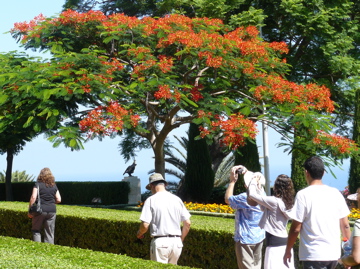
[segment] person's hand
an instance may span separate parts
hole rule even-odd
[[[34,218],[32,217],[34,216],[28,213],[28,217],[30,218]]]
[[[238,169],[242,169],[242,174],[245,174],[247,172],[247,168],[241,165],[237,165],[237,166],[232,167],[230,173],[230,183],[234,183],[236,182],[238,178],[238,174],[237,171]]]
[[[144,238],[144,234],[140,234],[140,230],[138,230],[137,235],[136,235],[138,239],[143,239]]]
[[[289,262],[291,262],[291,260],[292,256],[291,251],[286,250],[283,258],[283,262],[285,266],[289,268]]]
[[[262,186],[260,182],[261,180],[262,175],[260,173],[256,172],[252,177],[251,181],[254,181],[257,186],[258,189],[260,190]]]
[[[338,263],[342,265],[342,267],[344,267],[346,269],[351,269],[351,266],[347,266],[346,263],[345,265],[342,259],[344,256],[338,259]]]

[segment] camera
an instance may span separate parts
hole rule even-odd
[[[244,169],[240,168],[236,170],[236,172],[238,175],[242,175],[243,171],[243,170]]]

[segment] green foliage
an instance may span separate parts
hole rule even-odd
[[[19,171],[17,170],[13,172],[12,171],[11,182],[33,182],[35,179],[35,177],[36,176],[27,174],[25,170],[23,171]],[[7,172],[3,171],[5,172],[0,172],[0,182],[3,183],[5,182],[5,173]]]
[[[192,123],[191,123],[189,127],[189,138],[187,150],[187,157],[185,177],[184,184],[184,189],[180,191],[180,194],[185,201],[189,201],[201,203],[206,203],[210,197],[214,184],[214,173],[211,166],[211,161],[208,146],[204,139],[197,139],[200,133],[197,125]]]
[[[70,268],[86,269],[91,268],[173,268],[177,267],[173,265],[165,264],[128,257],[125,255],[120,255],[83,249],[69,247],[49,244],[41,244],[29,240],[7,237],[0,237],[0,267],[9,269],[22,268],[35,268],[42,269],[53,268],[55,269]],[[179,267],[182,268],[190,268],[188,267]]]
[[[63,204],[72,205],[92,205],[92,199],[97,197],[101,198],[101,205],[128,204],[128,197],[130,190],[128,182],[56,182],[61,195]],[[13,183],[13,193],[15,201],[29,201],[34,183],[28,182],[23,182],[21,183]],[[2,200],[5,195],[5,185],[0,183],[0,200]]]
[[[292,161],[291,165],[292,169],[291,177],[293,184],[295,192],[297,192],[307,186],[307,183],[305,178],[303,164],[303,163],[308,158],[301,154],[300,155],[298,151],[293,151],[292,157]]]
[[[350,193],[355,193],[360,186],[360,159],[358,158],[352,158],[350,164],[350,169],[349,182],[348,180],[349,185],[349,189]],[[356,143],[360,144],[360,105],[356,106],[355,114],[354,119],[353,138]],[[359,103],[360,101],[360,89],[357,89],[355,103]]]

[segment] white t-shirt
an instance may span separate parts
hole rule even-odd
[[[325,185],[310,185],[297,193],[294,206],[291,212],[291,218],[303,224],[300,233],[299,260],[312,261],[330,261],[337,260],[341,254],[340,219],[346,217],[350,212],[344,198],[341,194],[339,190]]]
[[[190,219],[190,214],[182,201],[179,197],[167,191],[162,191],[156,193],[148,198],[146,200],[144,204],[140,218],[140,220],[150,224],[150,236],[177,235],[181,236],[182,232],[181,233],[180,223],[186,220]]]

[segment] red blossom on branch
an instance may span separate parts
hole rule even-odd
[[[125,109],[117,102],[112,102],[107,106],[100,106],[93,110],[89,112],[85,118],[81,120],[79,124],[80,130],[84,132],[99,134],[109,135],[115,132],[121,131],[126,123],[130,124],[134,129],[138,124],[141,118],[137,115],[133,115],[132,112]]]
[[[235,115],[231,115],[227,120],[219,116],[217,118],[219,119],[212,121],[212,126],[208,128],[200,127],[200,136],[204,137],[212,133],[220,130],[223,135],[222,136],[221,142],[225,145],[229,147],[234,150],[240,146],[244,146],[248,139],[255,139],[258,132],[256,125],[253,121],[247,119],[240,113]]]
[[[319,131],[317,135],[313,140],[314,143],[320,145],[320,144],[325,145],[332,148],[333,151],[334,149],[336,153],[340,155],[345,154],[349,154],[357,148],[357,147],[356,143],[352,140],[345,137],[334,134],[328,134],[322,131]]]

